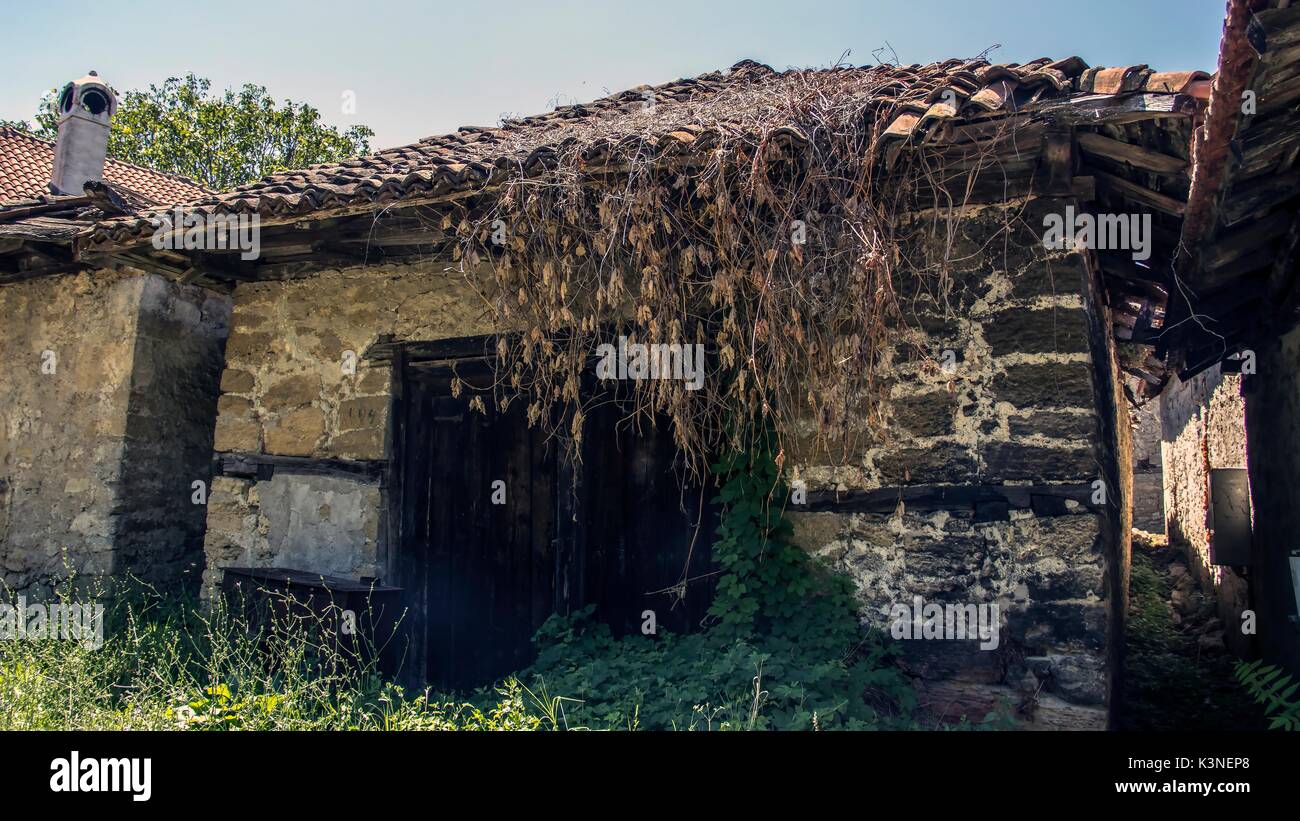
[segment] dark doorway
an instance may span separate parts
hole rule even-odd
[[[687,478],[680,453],[673,440],[667,419],[650,424],[630,418],[625,404],[609,401],[589,407],[584,426],[580,472],[573,499],[574,511],[572,532],[566,535],[565,544],[576,565],[565,576],[581,585],[571,597],[576,606],[596,603],[598,617],[618,635],[641,630],[648,609],[658,628],[681,633],[697,629],[712,601],[711,546],[718,520],[710,503],[715,489]]]
[[[402,375],[395,438],[399,454],[394,513],[401,525],[393,563],[396,583],[407,591],[411,648],[408,667],[413,678],[445,690],[478,687],[526,666],[533,656],[531,637],[551,613],[567,614],[590,604],[617,635],[642,629],[644,611],[652,611],[656,628],[682,632],[697,629],[713,596],[709,549],[717,521],[709,502],[714,490],[685,480],[682,461],[665,424],[631,424],[623,404],[611,400],[588,403],[579,463],[568,457],[567,443],[538,427],[528,428],[527,403],[518,399],[499,409],[490,394],[472,389],[492,384],[491,362],[482,358],[397,361]],[[483,399],[483,413],[470,407],[475,394]],[[452,396],[453,377],[461,380],[460,396]]]

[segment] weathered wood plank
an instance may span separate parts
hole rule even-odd
[[[230,476],[256,477],[260,479],[268,479],[278,470],[302,474],[358,476],[373,480],[380,480],[384,478],[387,466],[385,460],[372,460],[362,461],[332,458],[299,457],[240,452],[218,452],[213,457],[214,472]]]
[[[1164,213],[1181,216],[1187,204],[1179,200],[1137,184],[1121,177],[1094,169],[1094,174],[1103,187],[1136,202]]]
[[[1285,234],[1293,222],[1293,216],[1286,212],[1274,212],[1263,219],[1251,223],[1239,229],[1220,233],[1213,242],[1212,248],[1205,252],[1202,259],[1203,266],[1211,270],[1221,268],[1227,264],[1248,254],[1258,251],[1261,246],[1275,241]]]
[[[1293,5],[1287,8],[1262,10],[1252,15],[1247,26],[1247,37],[1253,48],[1262,55],[1300,43],[1300,5]]]
[[[1141,266],[1133,259],[1131,253],[1105,250],[1096,252],[1097,259],[1103,271],[1107,276],[1133,282],[1154,283],[1167,288],[1168,280],[1167,270],[1154,265],[1150,267]]]
[[[1220,213],[1221,223],[1227,227],[1232,227],[1247,219],[1258,219],[1278,205],[1297,196],[1300,191],[1300,170],[1293,171],[1253,182],[1241,190],[1231,190],[1224,201]]]
[[[807,505],[791,507],[791,512],[810,511],[859,512],[863,513],[892,514],[901,502],[906,508],[923,511],[971,507],[977,504],[992,502],[1004,502],[1012,509],[1029,509],[1034,507],[1034,497],[1050,497],[1063,500],[1072,500],[1091,509],[1096,509],[1092,502],[1093,488],[1085,484],[1064,484],[1060,485],[968,485],[950,486],[922,485],[884,488],[867,491],[814,491],[807,494]]]
[[[1171,175],[1183,172],[1187,167],[1187,161],[1136,145],[1118,140],[1093,132],[1078,132],[1076,137],[1080,147],[1084,152],[1133,166],[1156,174]]]
[[[1197,110],[1198,102],[1190,95],[1159,93],[1134,93],[1125,95],[1100,94],[1048,102],[1036,106],[1032,112],[1035,116],[1042,116],[1064,125],[1085,125],[1105,122],[1115,124],[1162,118],[1191,116]]]

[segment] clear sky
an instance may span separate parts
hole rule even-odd
[[[58,0],[0,0],[0,119],[31,118],[42,92],[94,69],[120,92],[193,71],[220,88],[251,82],[267,86],[273,96],[311,103],[332,124],[366,123],[376,131],[373,148],[398,145],[467,125],[493,125],[504,115],[533,114],[643,84],[659,83],[729,66],[746,57],[779,68],[830,65],[841,58],[858,65],[893,59],[872,54],[888,45],[903,64],[973,56],[995,45],[990,60],[1005,62],[1078,55],[1091,65],[1147,64],[1159,70],[1215,69],[1225,0],[787,0],[691,0],[687,2],[517,2],[513,0],[459,0],[455,3],[408,0],[233,0],[229,2],[62,2]],[[346,91],[355,93],[356,115],[344,115],[342,101]]]

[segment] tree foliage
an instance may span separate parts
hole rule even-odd
[[[120,95],[119,108],[112,121],[108,151],[109,157],[160,171],[182,175],[212,189],[224,190],[273,173],[368,153],[372,129],[356,124],[342,131],[321,121],[320,111],[310,105],[286,99],[279,106],[264,86],[245,84],[241,89],[212,94],[210,81],[190,73],[183,78],[172,77],[145,90],[133,90]],[[51,140],[57,138],[57,117],[50,104],[59,91],[55,88],[44,97],[32,124],[21,122],[0,122]]]

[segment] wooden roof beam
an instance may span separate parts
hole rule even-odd
[[[1283,8],[1261,10],[1251,15],[1246,28],[1246,36],[1253,48],[1261,55],[1300,44],[1300,3]]]
[[[1151,150],[1138,145],[1124,142],[1093,132],[1079,132],[1076,137],[1081,150],[1087,153],[1125,164],[1152,173],[1164,175],[1175,175],[1187,170],[1188,161]]]
[[[1114,193],[1147,207],[1170,215],[1181,216],[1184,212],[1186,204],[1182,201],[1150,189],[1121,177],[1094,169],[1093,173],[1102,187],[1108,189]]]

